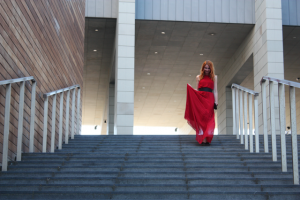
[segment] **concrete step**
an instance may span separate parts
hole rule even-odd
[[[130,162],[159,162],[195,162],[210,162],[208,161],[217,162],[237,162],[241,161],[246,162],[259,162],[264,161],[272,163],[276,163],[276,161],[274,162],[270,162],[272,161],[272,157],[261,157],[263,158],[249,157],[244,156],[236,157],[231,157],[223,158],[217,157],[213,158],[199,157],[200,158],[194,157],[184,157],[172,158],[156,157],[158,158],[144,156],[146,157],[128,157],[124,156],[124,157],[107,158],[103,157],[90,157],[84,158],[76,157],[78,158],[69,157],[63,158],[65,157],[59,157],[43,158],[39,159],[35,157],[28,158],[24,158],[21,162],[17,162],[13,161],[8,163],[11,165],[16,165],[24,163],[37,162],[44,162],[42,163],[49,162],[93,162],[125,162],[123,161]],[[292,162],[292,158],[291,157],[287,157],[287,162]],[[281,157],[277,157],[277,162],[281,161]]]
[[[216,156],[211,156],[213,157],[205,156],[200,156],[196,157],[190,156],[183,156],[171,157],[173,156],[168,157],[162,156],[158,157],[144,156],[122,156],[116,157],[118,156],[110,157],[98,157],[94,156],[84,157],[63,157],[61,156],[57,157],[53,156],[49,156],[45,157],[41,156],[42,157],[22,157],[22,161],[25,161],[23,162],[19,162],[20,164],[23,163],[33,161],[50,161],[48,162],[55,161],[125,161],[133,161],[131,162],[138,161],[161,161],[165,162],[170,161],[174,162],[187,161],[185,162],[192,161],[200,161],[198,162],[207,161],[258,161],[256,162],[263,161],[268,161],[272,160],[272,156],[266,156],[262,157],[258,156],[222,156],[224,157]],[[287,156],[287,160],[293,161],[291,156]],[[279,160],[282,158],[279,156],[277,156],[277,160]],[[18,162],[15,163],[18,164]]]
[[[55,172],[59,171],[64,172],[79,172],[84,170],[93,172],[98,170],[101,171],[113,171],[136,172],[141,172],[148,171],[159,172],[162,170],[171,172],[180,170],[185,171],[194,171],[211,173],[216,172],[281,172],[281,166],[262,166],[258,165],[254,166],[236,166],[238,165],[230,166],[204,166],[200,167],[196,165],[192,166],[175,166],[171,165],[167,166],[162,166],[158,165],[154,166],[150,165],[142,166],[132,166],[114,165],[96,166],[90,165],[92,166],[64,166],[60,165],[58,166],[52,166],[54,167],[46,166],[42,167],[38,166],[21,166],[23,167],[11,166],[9,167],[9,171],[30,172],[40,171]],[[288,172],[292,172],[292,168],[288,166]]]
[[[34,192],[30,191],[22,191],[13,193],[9,192],[0,192],[1,197],[3,200],[12,199],[18,200],[31,199],[35,198],[36,199],[50,200],[57,199],[79,199],[83,200],[96,199],[170,199],[174,200],[191,199],[201,199],[220,200],[218,199],[227,200],[237,199],[262,200],[299,200],[299,192],[254,192],[217,192],[185,191],[187,192],[179,191],[133,191],[131,192],[127,191],[113,192],[109,191],[105,192],[85,192],[87,191],[79,192],[67,191],[63,192],[57,191],[38,191]]]
[[[199,150],[199,148],[204,149],[214,149],[218,150],[220,149],[237,150],[241,150],[245,149],[246,151],[244,144],[225,144],[219,145],[212,143],[208,146],[201,146],[200,144],[186,145],[179,145],[167,146],[165,144],[163,148],[162,145],[164,144],[155,146],[156,145],[130,145],[130,143],[127,144],[129,145],[116,145],[112,144],[100,145],[92,145],[88,144],[84,145],[67,145],[69,144],[64,145],[62,150],[69,149],[77,148],[81,150],[91,150],[95,149],[112,150],[114,150],[110,148],[114,147],[115,150],[120,149],[132,149],[136,150],[137,149],[158,150]],[[290,152],[292,148],[291,145],[286,145],[286,149]],[[264,152],[264,145],[260,145],[258,148]],[[277,144],[276,147],[279,151],[282,145],[278,144]],[[269,145],[268,148],[270,151],[273,145]],[[254,152],[255,150],[255,143],[253,146]],[[250,145],[249,144],[248,149],[250,149]],[[226,147],[229,146],[231,147]]]
[[[162,145],[169,146],[187,146],[187,147],[191,145],[193,146],[198,145],[198,142],[194,139],[189,141],[183,142],[172,142],[164,141],[166,142],[156,141],[136,141],[138,142],[130,141],[117,141],[119,140],[107,142],[109,141],[103,142],[99,141],[95,141],[77,142],[72,142],[72,141],[67,144],[64,143],[62,144],[66,146],[71,145],[99,145],[103,146],[107,145],[108,146],[113,145],[120,146],[118,145],[127,146],[145,146],[158,146]],[[224,141],[216,141],[213,139],[211,143],[213,145],[217,145],[215,146],[222,145],[230,144],[235,145],[239,145],[241,144],[239,140],[229,141],[228,142]],[[291,145],[291,141],[287,140],[285,145],[290,146]],[[264,145],[264,141],[260,139],[259,145]],[[277,146],[278,145],[282,144],[281,143],[280,141],[276,141]],[[272,141],[268,141],[268,145],[272,145]],[[248,144],[250,144],[250,141],[248,141]],[[299,144],[299,141],[296,142]],[[255,142],[252,143],[255,145]]]
[[[84,139],[99,138],[103,139],[112,138],[123,138],[128,139],[133,138],[137,139],[142,138],[144,139],[149,138],[158,139],[158,137],[162,139],[166,139],[170,140],[175,139],[184,139],[194,137],[194,135],[74,135],[75,139],[78,138],[86,138]],[[225,139],[232,138],[236,138],[236,135],[214,135],[214,138]],[[264,137],[264,135],[260,134],[259,137]],[[286,137],[291,137],[290,133],[289,135],[286,135]],[[280,135],[276,135],[277,138],[280,138]],[[271,138],[271,136],[272,135],[268,134],[268,137]],[[299,134],[298,137],[300,137]]]
[[[150,153],[148,152],[155,153],[163,153],[161,152],[168,153],[182,153],[186,154],[190,152],[199,152],[201,150],[198,149],[182,149],[182,150],[178,148],[178,149],[171,150],[163,149],[156,149],[152,150],[146,149],[74,149],[66,149],[59,151],[62,153],[77,153],[82,152],[99,153],[103,152],[110,153],[116,153],[120,152],[129,153]],[[202,154],[205,154],[207,152],[213,153],[211,152],[217,153],[221,151],[224,152],[234,152],[232,153],[240,152],[249,151],[242,148],[240,149],[218,149],[208,148],[204,149],[204,147],[201,151]],[[259,152],[264,153],[264,149],[262,147]],[[292,153],[291,152],[291,151],[288,150],[286,151],[287,155]],[[277,152],[279,154],[281,152],[279,148],[278,147]],[[272,152],[270,148],[269,151],[270,154]],[[300,150],[298,150],[298,155],[300,151]]]
[[[205,178],[209,172],[190,171],[186,171],[182,170],[172,171],[170,172],[166,170],[146,171],[135,172],[115,170],[107,171],[84,171],[76,172],[58,171],[54,172],[44,171],[37,171],[33,172],[25,171],[24,172],[12,171],[1,173],[1,177],[26,177],[37,176],[42,178],[55,177],[99,177],[97,178],[106,177],[139,177],[144,176],[159,177],[163,176],[168,177],[184,177],[191,178],[196,177],[201,178]],[[293,173],[289,172],[214,172],[213,174],[209,174],[209,177],[213,177],[226,178],[234,177],[241,178],[246,177],[251,178],[249,177],[261,178],[265,177],[268,178],[272,177],[281,178],[292,178]]]
[[[229,199],[299,199],[300,195],[299,185],[293,185],[292,161],[290,143],[287,148],[288,172],[282,172],[281,165],[279,136],[277,142],[278,162],[272,162],[270,136],[269,140],[269,153],[264,153],[262,136],[260,139],[260,153],[251,153],[232,136],[215,136],[211,146],[201,146],[195,140],[195,136],[75,136],[75,140],[70,140],[70,144],[64,144],[62,150],[57,150],[53,153],[23,153],[21,162],[9,162],[8,172],[0,172],[0,199],[117,199]],[[287,136],[287,141],[291,138]]]
[[[280,167],[282,162],[263,162],[263,163],[255,161],[252,162],[248,161],[239,161],[235,162],[225,161],[212,161],[210,162],[206,160],[202,162],[200,161],[187,161],[183,162],[167,161],[161,162],[163,161],[119,161],[121,162],[115,161],[86,161],[64,161],[60,162],[56,161],[27,161],[21,162],[15,165],[10,165],[9,170],[14,167],[22,168],[23,167],[50,167],[65,166],[65,167],[69,166],[78,167],[76,166],[89,167],[98,167],[119,166],[137,167],[152,166],[159,166],[170,167],[174,166],[183,167],[210,167],[208,166],[215,167],[239,167],[241,166],[254,167],[259,165],[261,167]],[[288,162],[288,168],[292,166],[292,162]]]
[[[249,185],[225,185],[193,184],[189,184],[188,187],[184,184],[142,184],[144,185],[136,184],[73,184],[69,185],[63,184],[17,184],[13,185],[9,184],[7,185],[0,185],[0,192],[9,191],[14,191],[18,190],[19,192],[34,191],[59,191],[63,192],[68,191],[78,192],[76,191],[84,192],[113,192],[144,191],[180,191],[184,192],[188,191],[215,192],[236,192],[242,190],[245,192],[276,192],[280,190],[280,192],[299,192],[300,187],[293,185],[259,185],[255,184]]]
[[[228,177],[230,178],[209,177],[211,178],[203,177],[193,177],[189,178],[181,177],[170,177],[166,176],[154,177],[149,176],[137,177],[118,177],[112,176],[110,177],[100,177],[102,178],[94,177],[50,177],[46,178],[42,177],[1,177],[0,184],[62,184],[220,184],[224,185],[229,184],[270,184],[274,185],[289,184],[289,185],[293,184],[293,180],[290,178],[266,178],[244,177],[240,178],[234,177],[235,178]]]
[[[72,147],[76,146],[83,147],[108,147],[113,146],[118,147],[122,146],[123,147],[139,147],[137,146],[144,147],[157,147],[161,148],[172,147],[177,147],[179,146],[188,148],[192,147],[201,146],[195,141],[193,141],[189,143],[168,143],[168,144],[156,142],[151,143],[147,142],[141,143],[142,142],[137,143],[131,142],[125,142],[121,144],[119,143],[122,143],[117,141],[115,142],[104,142],[106,143],[96,142],[77,143],[73,143],[63,144],[63,147]],[[245,145],[246,144],[242,144],[239,142],[222,142],[218,143],[212,140],[211,145],[216,147],[219,146],[223,147],[229,145],[231,146],[228,148],[239,148]],[[287,147],[291,147],[291,142],[287,142],[286,145]],[[277,147],[278,146],[282,146],[280,142],[276,142]],[[259,143],[259,146],[264,146],[264,142],[260,142],[262,143]],[[270,147],[272,144],[270,141],[268,144]],[[253,143],[254,148],[255,147],[255,143]],[[297,143],[299,146],[300,142]],[[248,144],[250,147],[250,142]]]
[[[149,152],[143,153],[138,153],[134,152],[130,153],[118,152],[113,153],[97,152],[85,152],[67,153],[59,151],[57,151],[54,153],[22,153],[22,158],[29,157],[82,157],[87,157],[91,156],[102,157],[126,156],[135,156],[139,157],[148,156],[156,157],[167,156],[176,157],[180,156],[191,157],[199,157],[204,156],[208,157],[219,156],[250,156],[268,157],[271,158],[273,154],[269,153],[263,153],[265,152],[256,153],[249,153],[251,152],[244,150],[246,151],[238,152],[218,152],[217,154],[213,152],[207,151],[209,152],[205,152],[205,155],[198,155],[200,154],[196,152],[182,153],[166,153],[162,152],[156,153]],[[278,155],[280,155],[280,152],[278,152]],[[287,155],[288,157],[291,155]]]
[[[81,144],[92,143],[99,143],[103,144],[110,143],[114,143],[121,142],[121,144],[132,143],[137,144],[141,143],[142,144],[154,144],[156,143],[163,144],[163,143],[168,145],[173,144],[183,144],[181,145],[197,142],[195,139],[195,136],[192,137],[184,140],[185,139],[171,140],[166,139],[162,139],[156,140],[158,139],[136,139],[138,140],[132,139],[113,138],[105,140],[96,138],[92,139],[82,139],[68,140],[69,144],[76,143],[80,143],[82,142],[77,140],[84,140]],[[219,139],[214,137],[212,141],[214,143],[240,143],[240,139],[233,138],[227,139]],[[291,137],[286,137],[286,142],[287,144],[291,143]],[[259,138],[259,143],[262,144],[264,143],[264,138]],[[280,143],[281,139],[279,137],[276,139],[276,143]],[[272,139],[268,137],[268,143],[271,144]],[[248,137],[248,143],[250,143],[250,137]],[[253,137],[253,143],[255,143],[255,137]],[[297,142],[299,142],[300,137],[298,137]],[[244,140],[245,142],[245,137]]]

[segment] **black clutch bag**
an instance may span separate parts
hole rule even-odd
[[[217,105],[218,104],[214,103],[214,109],[217,110]]]

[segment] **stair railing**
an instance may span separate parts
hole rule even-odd
[[[30,123],[30,127],[29,148],[29,152],[33,152],[34,136],[35,111],[36,86],[36,80],[32,77],[28,77],[6,80],[0,81],[0,85],[6,85],[5,102],[4,127],[3,137],[3,141],[2,164],[2,171],[7,171],[8,155],[9,130],[10,122],[10,115],[11,93],[11,85],[15,83],[20,83],[19,104],[18,128],[17,143],[17,156],[16,160],[21,162],[21,149],[22,145],[23,125],[24,100],[25,90],[25,82],[30,80],[32,84],[31,99],[31,104]]]
[[[23,125],[24,102],[25,90],[25,82],[30,80],[32,84],[31,95],[31,103],[30,124],[29,147],[29,153],[34,152],[34,135],[35,113],[36,91],[36,81],[33,76],[29,76],[31,77],[26,77],[14,79],[0,81],[0,85],[6,85],[5,102],[4,124],[3,141],[2,164],[2,171],[7,171],[8,157],[9,130],[10,122],[11,89],[11,85],[15,83],[20,83],[19,103],[18,114],[18,124],[17,147],[17,152],[16,161],[21,161],[22,147]],[[77,130],[76,134],[80,134],[79,118],[80,106],[80,85],[74,85],[69,87],[43,94],[44,100],[44,111],[43,134],[43,147],[42,152],[45,153],[47,145],[47,132],[48,110],[48,100],[50,96],[53,96],[52,113],[52,121],[51,144],[51,152],[54,152],[55,132],[56,103],[56,98],[57,94],[61,93],[60,97],[59,132],[59,143],[58,148],[62,150],[62,133],[63,111],[63,100],[64,92],[67,92],[66,108],[65,139],[65,143],[68,144],[69,134],[69,113],[70,91],[72,91],[72,100],[71,139],[74,139],[75,128]],[[75,97],[76,87],[77,89],[77,117],[76,128],[75,125]]]
[[[279,110],[280,129],[281,147],[281,157],[282,171],[287,172],[286,147],[285,130],[286,124],[285,117],[285,90],[284,85],[289,85],[290,117],[290,121],[292,144],[292,150],[293,176],[294,184],[299,184],[298,156],[297,138],[296,115],[295,89],[296,88],[300,88],[300,83],[265,76],[261,78],[262,96],[263,126],[264,142],[264,146],[265,152],[268,152],[268,138],[267,115],[266,92],[266,81],[269,80],[269,91],[270,113],[270,126],[272,145],[272,160],[277,161],[276,133],[275,116],[275,100],[274,93],[275,89],[274,84],[276,81],[278,84],[278,88]]]
[[[72,86],[51,92],[43,94],[44,100],[44,116],[43,139],[43,147],[42,152],[44,153],[46,152],[47,142],[47,132],[48,110],[48,100],[50,96],[53,96],[52,111],[52,124],[51,135],[50,152],[53,153],[55,148],[54,149],[55,143],[55,133],[56,111],[56,99],[58,94],[61,93],[60,95],[59,118],[59,138],[58,149],[62,149],[62,135],[63,115],[63,109],[64,111],[63,104],[64,92],[67,92],[66,107],[66,111],[65,116],[66,114],[65,133],[65,144],[68,144],[69,134],[69,113],[70,91],[72,90],[72,103],[71,130],[71,139],[74,139],[75,125],[75,96],[76,88],[78,88],[77,92],[77,119],[76,126],[77,134],[79,134],[79,119],[80,97],[80,86],[78,85],[74,85]]]
[[[245,149],[247,150],[249,149],[248,144],[248,134],[249,136],[250,148],[250,153],[253,153],[253,136],[252,107],[253,101],[252,96],[254,96],[254,113],[255,135],[255,152],[259,154],[259,142],[258,119],[258,99],[259,93],[249,89],[233,83],[231,87],[232,91],[232,99],[233,121],[233,133],[236,135],[237,139],[240,139],[240,143],[245,145]],[[247,98],[249,102],[249,129],[247,124],[248,120],[248,115],[247,111],[248,109],[247,102]],[[249,134],[247,132],[249,130]],[[243,102],[244,99],[244,104]]]

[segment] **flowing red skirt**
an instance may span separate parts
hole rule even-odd
[[[196,131],[196,140],[201,144],[206,137],[207,141],[207,142],[211,143],[213,137],[215,125],[214,110],[214,96],[212,92],[200,91],[198,91],[194,89],[188,84],[187,85],[187,94],[186,103],[185,118],[190,126]]]

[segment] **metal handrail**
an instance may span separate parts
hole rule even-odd
[[[57,90],[47,93],[43,94],[43,97],[46,98],[47,96],[51,96],[55,94],[56,94],[70,90],[71,90],[78,87],[79,88],[81,87],[78,85],[74,85],[72,86]]]
[[[241,86],[237,84],[232,84],[231,88],[232,90],[232,104],[233,116],[233,133],[236,134],[238,140],[239,139],[240,139],[240,143],[245,145],[245,149],[248,150],[248,138],[247,129],[248,131],[247,122],[248,115],[247,112],[248,108],[247,103],[247,98],[248,94],[250,94],[248,98],[249,104],[249,133],[250,149],[250,153],[253,153],[253,134],[252,111],[252,94],[254,97],[254,113],[255,135],[255,149],[256,153],[259,153],[259,140],[258,117],[258,99],[259,93],[249,89]],[[244,94],[244,117],[243,116],[243,92]],[[238,93],[240,93],[240,101],[239,100]],[[239,138],[239,130],[240,128],[240,135],[241,137]],[[244,121],[243,123],[243,117]],[[244,138],[245,135],[245,140]]]
[[[292,150],[293,170],[293,174],[294,184],[299,184],[298,154],[297,139],[296,114],[295,88],[300,88],[300,83],[271,77],[263,76],[261,80],[262,94],[262,101],[264,140],[264,146],[265,152],[268,152],[268,136],[267,115],[266,92],[266,80],[269,80],[269,90],[270,112],[270,123],[272,146],[272,160],[277,161],[276,131],[275,112],[275,99],[274,95],[275,91],[274,81],[278,83],[279,114],[279,118],[280,122],[279,124],[280,128],[281,156],[282,171],[287,172],[286,147],[285,129],[286,125],[285,117],[285,89],[284,84],[289,86],[290,113],[290,122],[292,141]]]
[[[36,82],[36,81],[33,76],[29,76],[31,77],[26,77],[14,79],[0,81],[0,85],[5,85],[15,83],[26,81],[30,81],[30,80],[34,82]]]
[[[18,128],[17,145],[17,156],[16,160],[21,162],[22,133],[23,135],[23,120],[19,119],[23,119],[24,105],[25,85],[25,81],[32,81],[31,102],[30,124],[29,147],[29,152],[33,152],[34,136],[35,111],[36,86],[36,81],[33,76],[29,76],[31,77],[26,77],[14,79],[0,81],[0,85],[6,85],[5,104],[4,126],[3,141],[2,164],[2,171],[7,171],[8,151],[9,126],[10,124],[10,115],[11,93],[11,84],[16,83],[20,83],[19,104]]]
[[[237,84],[233,83],[231,87],[232,88],[236,88],[242,90],[255,96],[258,96],[259,94],[259,93],[249,89],[241,86]]]
[[[11,93],[11,84],[16,83],[20,83],[20,92],[18,125],[17,148],[17,155],[16,160],[21,162],[22,145],[23,123],[24,102],[25,90],[25,81],[32,81],[31,100],[30,127],[29,148],[30,153],[34,152],[34,135],[35,113],[36,91],[36,85],[37,83],[33,76],[29,76],[31,77],[26,77],[14,79],[0,81],[0,85],[6,85],[5,104],[4,127],[3,139],[2,166],[2,171],[7,171],[8,157],[8,141],[9,135],[10,115]],[[67,92],[66,119],[66,126],[65,143],[68,144],[69,126],[69,107],[70,91],[73,90],[72,99],[72,123],[71,138],[74,139],[75,125],[75,91],[78,87],[77,102],[77,125],[76,123],[77,135],[80,131],[79,121],[80,101],[80,85],[74,85],[69,87],[46,93],[43,96],[45,100],[44,103],[44,113],[43,136],[43,152],[46,152],[47,140],[47,130],[48,108],[48,98],[53,95],[52,114],[52,125],[51,148],[51,152],[54,152],[55,128],[56,104],[56,95],[61,93],[60,98],[60,108],[59,131],[59,149],[63,148],[62,147],[62,131],[63,109],[63,96],[64,92]]]
[[[298,88],[300,88],[300,83],[292,81],[290,81],[282,79],[274,78],[266,76],[263,76],[260,83],[261,83],[261,84],[267,80],[280,83],[286,85],[292,86]]]
[[[48,107],[48,97],[53,96],[52,110],[51,143],[50,148],[50,152],[54,152],[55,135],[56,109],[56,100],[57,94],[61,93],[60,96],[60,105],[59,126],[59,140],[58,149],[62,149],[62,134],[63,114],[63,104],[64,92],[67,92],[66,109],[66,114],[65,112],[66,117],[65,130],[65,144],[68,144],[69,134],[69,115],[70,91],[73,90],[72,99],[72,104],[71,133],[71,139],[74,139],[75,125],[75,92],[76,88],[78,89],[77,100],[77,122],[76,124],[77,134],[79,134],[79,118],[80,96],[80,86],[78,85],[75,85],[68,87],[50,92],[43,95],[44,99],[44,116],[43,139],[43,148],[42,152],[46,153],[47,141],[47,135]]]

